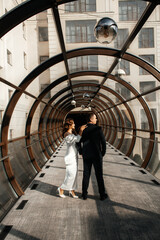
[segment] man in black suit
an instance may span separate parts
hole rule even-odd
[[[107,193],[106,195],[105,190],[103,176],[102,163],[102,159],[105,154],[106,150],[106,143],[104,135],[102,131],[101,127],[100,127],[96,125],[97,121],[96,115],[94,113],[90,113],[88,117],[88,123],[86,128],[83,132],[81,140],[81,142],[82,150],[81,148],[83,159],[83,171],[82,192],[82,197],[85,201],[87,198],[87,193],[91,171],[92,165],[94,166],[100,196],[100,200],[105,200],[107,197]]]

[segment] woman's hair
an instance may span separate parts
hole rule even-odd
[[[69,119],[66,119],[64,124],[63,127],[63,138],[65,134],[69,129],[69,128],[74,122],[75,121],[71,118],[67,118]],[[71,131],[76,135],[77,135],[76,131],[74,130]]]

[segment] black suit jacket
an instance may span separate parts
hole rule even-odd
[[[102,131],[101,127],[93,124],[87,124],[87,127],[83,132],[81,140],[81,145],[83,158],[91,159],[95,158],[97,159],[101,158],[105,155],[106,149],[106,143],[104,135]]]

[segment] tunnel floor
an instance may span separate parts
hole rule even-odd
[[[93,170],[90,182],[88,200],[74,199],[68,196],[64,199],[60,198],[56,193],[57,188],[63,181],[65,173],[65,167],[63,158],[65,153],[66,146],[63,142],[60,147],[43,168],[26,190],[24,195],[19,199],[9,213],[3,220],[0,225],[0,239],[13,240],[17,239],[38,240],[133,240],[160,240],[160,186],[155,178],[128,158],[108,144],[107,149],[107,153],[104,158],[104,179],[107,193],[109,198],[104,201],[100,201],[95,176]],[[82,159],[80,156],[79,161],[79,181],[78,194],[80,197],[81,191],[82,169]]]

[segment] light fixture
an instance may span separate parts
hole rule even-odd
[[[115,75],[119,77],[126,75],[125,71],[122,69],[120,67],[121,58],[119,58],[118,61],[118,69],[116,71]]]
[[[71,103],[71,105],[75,106],[76,105],[76,101],[74,100],[72,100]]]
[[[83,105],[80,106],[82,107],[80,108],[85,109],[85,106]]]
[[[88,93],[84,93],[83,96],[83,98],[90,98],[90,95]]]
[[[116,75],[120,77],[121,76],[122,76],[126,75],[125,71],[123,69],[119,69],[116,71]]]
[[[99,22],[95,25],[94,32],[95,38],[96,38],[98,42],[102,43],[106,43],[108,44],[112,42],[115,38],[117,35],[118,26],[117,25],[113,19],[106,17],[98,21]]]

